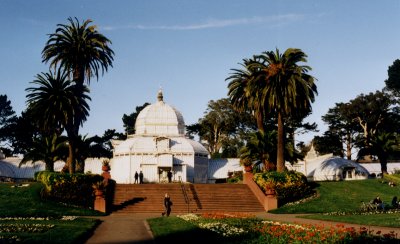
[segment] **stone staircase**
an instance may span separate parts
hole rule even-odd
[[[246,184],[179,184],[174,183],[170,184],[116,184],[112,210],[115,213],[152,213],[163,212],[163,200],[165,193],[169,193],[172,203],[172,213],[191,213],[214,212],[261,212],[265,211],[263,207]]]

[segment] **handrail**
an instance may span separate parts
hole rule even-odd
[[[187,204],[188,214],[190,211],[190,205],[189,198],[186,191],[186,188],[182,181],[180,179],[181,190],[182,190],[185,202]]]

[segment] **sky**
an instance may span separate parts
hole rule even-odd
[[[227,97],[227,76],[246,58],[277,49],[283,52],[288,48],[300,48],[308,55],[307,65],[312,67],[311,73],[317,80],[318,95],[312,106],[313,112],[305,121],[317,123],[320,132],[303,135],[296,138],[307,143],[316,135],[322,134],[327,128],[320,118],[337,103],[347,102],[361,94],[365,94],[383,89],[389,66],[400,57],[400,0],[375,1],[275,0],[246,1],[240,0],[199,1],[189,0],[117,0],[113,1],[95,0],[31,0],[0,0],[0,94],[6,94],[18,116],[26,107],[26,88],[30,87],[36,75],[49,70],[48,64],[42,63],[41,53],[50,34],[55,32],[58,24],[67,24],[68,17],[76,17],[81,20],[91,19],[101,33],[112,41],[111,47],[115,53],[113,67],[97,80],[93,78],[90,84],[90,115],[80,132],[91,136],[103,134],[106,129],[114,129],[123,133],[122,115],[134,112],[136,107],[148,102],[155,103],[158,90],[162,88],[165,102],[175,107],[183,114],[186,125],[195,123],[204,115],[209,101]]]

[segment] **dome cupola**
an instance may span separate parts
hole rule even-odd
[[[165,103],[163,99],[163,95],[162,90],[159,90],[157,96],[157,102],[153,104],[146,106],[139,114],[136,120],[135,127],[136,135],[163,136],[184,136],[185,132],[185,126],[183,117],[180,112],[173,107]]]

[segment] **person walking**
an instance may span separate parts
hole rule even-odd
[[[143,177],[143,173],[144,172],[140,171],[139,176],[139,183],[142,184],[143,184],[143,179],[144,175]]]
[[[168,217],[170,215],[171,211],[172,202],[169,195],[167,194],[169,193],[166,193],[164,199],[164,212],[162,212],[162,216],[166,216]]]
[[[134,177],[135,179],[134,183],[137,184],[138,184],[138,181],[139,175],[136,170]]]
[[[168,180],[168,182],[171,183],[172,181],[172,172],[170,171],[169,170],[167,174]]]

